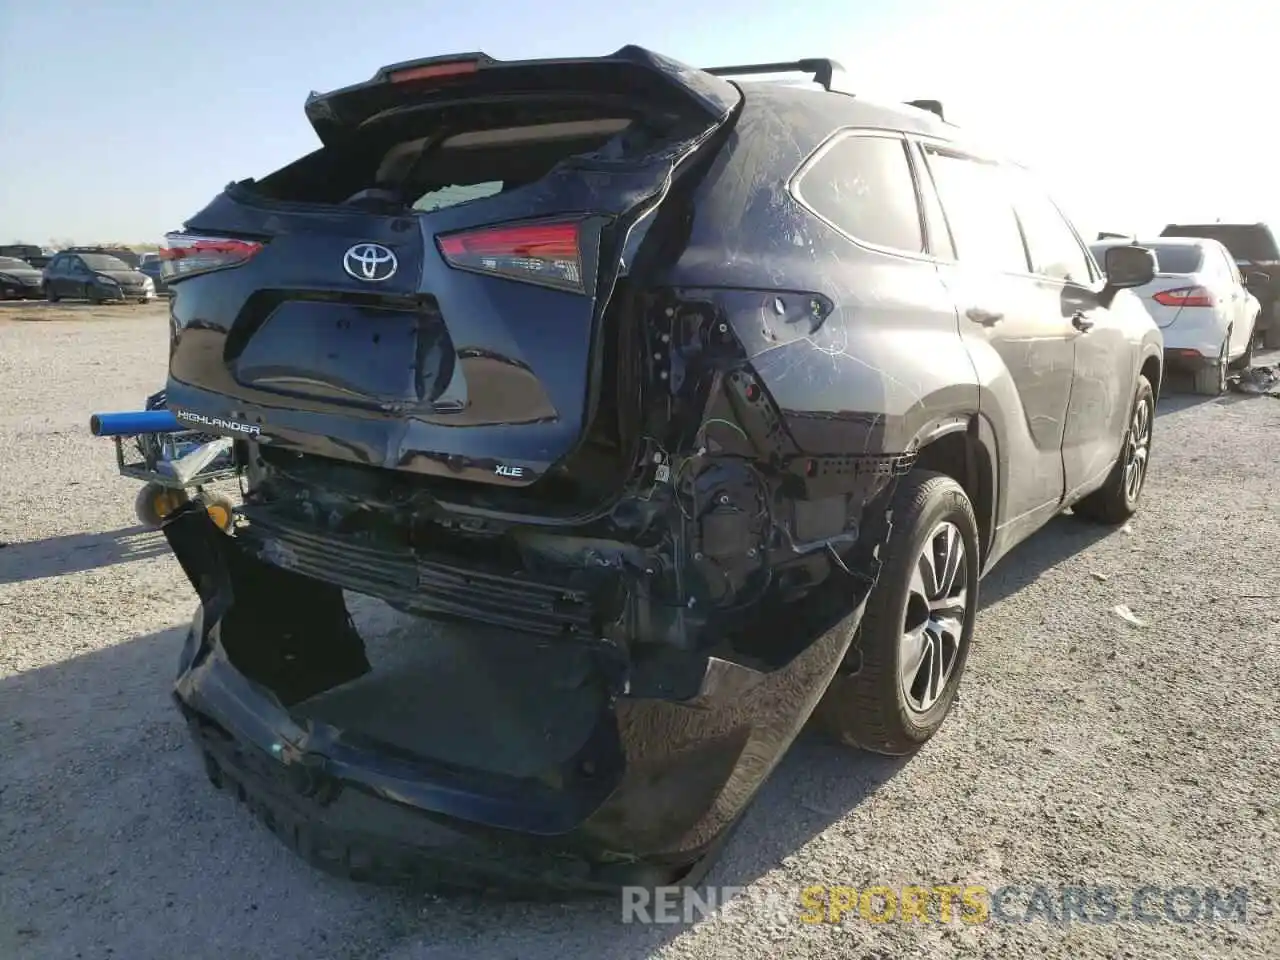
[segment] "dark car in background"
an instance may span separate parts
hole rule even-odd
[[[1280,244],[1272,227],[1265,222],[1243,223],[1218,223],[1207,224],[1169,224],[1160,232],[1163,237],[1207,238],[1217,240],[1227,248],[1245,279],[1247,288],[1259,302],[1261,309],[1257,329],[1266,348],[1280,348]]]
[[[137,270],[141,260],[141,255],[135,251],[126,247],[116,247],[100,245],[77,245],[58,251],[62,253],[101,254],[113,257],[123,262],[130,270]]]
[[[150,278],[128,266],[124,261],[103,253],[62,251],[54,256],[43,272],[44,296],[51,302],[67,299],[84,299],[94,303],[114,300],[135,300],[145,302],[155,298],[155,287]]]
[[[163,275],[163,266],[158,254],[154,253],[143,253],[136,269],[150,278],[154,285],[157,295],[168,295],[169,289]]]
[[[315,863],[356,876],[578,887],[688,882],[707,862],[812,713],[841,741],[883,754],[909,754],[935,733],[953,704],[974,629],[980,577],[1014,546],[1067,508],[1098,523],[1121,524],[1139,508],[1162,369],[1162,336],[1132,289],[1155,276],[1151,251],[1129,244],[1107,251],[1101,266],[1031,172],[981,148],[931,106],[888,104],[844,93],[831,60],[697,70],[633,46],[600,58],[502,62],[476,53],[397,64],[305,105],[322,147],[261,179],[236,182],[188,219],[161,252],[172,294],[167,406],[182,423],[233,438],[246,494],[241,522],[229,536],[201,510],[172,514],[163,531],[203,604],[189,631],[174,692],[209,772]],[[367,648],[345,609],[344,590],[373,595],[407,614],[471,625],[466,634],[431,630]],[[821,88],[727,78],[806,70]]]
[[[24,260],[6,256],[0,256],[0,299],[34,299],[42,296],[42,273]]]

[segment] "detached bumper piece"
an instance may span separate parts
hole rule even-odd
[[[377,675],[337,586],[267,561],[240,535],[225,535],[199,508],[187,507],[170,516],[163,533],[202,601],[183,648],[174,693],[213,783],[241,798],[269,828],[316,866],[354,879],[448,890],[477,890],[540,897],[697,881],[818,702],[861,620],[866,591],[852,578],[826,621],[806,626],[807,643],[795,643],[796,615],[775,630],[793,652],[775,669],[756,669],[716,657],[673,652],[702,677],[693,697],[622,696],[574,638],[539,636],[533,603],[512,610],[522,618],[521,631],[488,626],[494,637],[468,636],[417,677],[398,666],[372,699],[358,700]],[[476,604],[516,596],[511,586],[474,584]],[[357,591],[361,557],[352,555],[349,567]],[[455,581],[450,603],[466,599]],[[445,571],[432,569],[439,583],[451,583]]]

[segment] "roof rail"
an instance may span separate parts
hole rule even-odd
[[[830,92],[836,75],[845,73],[843,66],[836,61],[828,58],[810,58],[794,61],[752,64],[704,68],[704,72],[719,76],[739,76],[782,73],[807,73],[813,75],[813,80]]]
[[[945,122],[945,118],[941,102],[937,100],[913,100],[907,102],[907,105],[933,113],[940,119]]]

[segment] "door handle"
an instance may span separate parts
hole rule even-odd
[[[1083,332],[1087,331],[1093,327],[1095,322],[1087,317],[1082,311],[1076,311],[1071,318],[1072,325],[1078,330]]]
[[[991,326],[1001,321],[1004,316],[1000,313],[993,312],[977,307],[971,307],[966,312],[966,317],[972,321],[987,326]]]

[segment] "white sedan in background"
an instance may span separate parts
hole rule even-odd
[[[1246,288],[1236,262],[1221,242],[1205,238],[1161,238],[1148,241],[1116,238],[1091,244],[1091,251],[1099,264],[1105,261],[1105,251],[1111,246],[1136,244],[1152,251],[1157,261],[1157,273],[1152,282],[1132,290],[1142,299],[1164,336],[1166,366],[1191,370],[1194,374],[1196,393],[1218,396],[1226,390],[1228,368],[1244,368],[1251,363],[1260,303]]]

